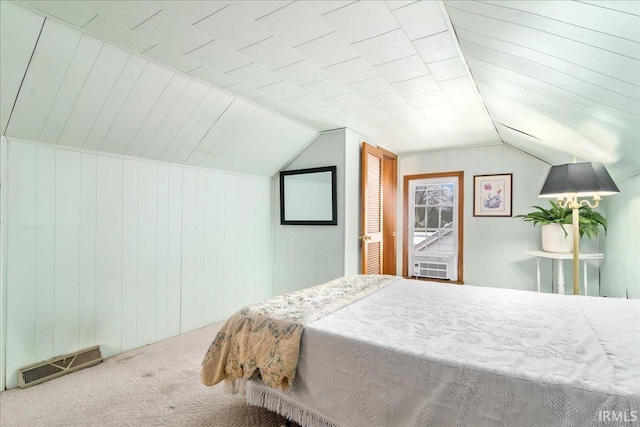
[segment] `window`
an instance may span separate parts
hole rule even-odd
[[[403,270],[406,276],[457,281],[462,281],[462,192],[459,187],[462,180],[462,172],[455,173],[405,176],[405,237],[405,265]]]

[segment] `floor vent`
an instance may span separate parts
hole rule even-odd
[[[29,365],[19,369],[18,379],[20,388],[24,388],[33,385],[58,377],[77,370],[97,364],[103,360],[99,346],[94,346],[69,354],[52,358],[48,360]]]

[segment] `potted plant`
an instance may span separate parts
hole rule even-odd
[[[550,199],[551,208],[545,209],[539,206],[532,206],[536,211],[521,215],[516,215],[515,218],[521,218],[523,221],[532,222],[534,226],[540,224],[542,227],[542,247],[544,251],[559,253],[569,253],[573,251],[572,209],[568,207],[563,208]],[[579,209],[579,233],[582,238],[585,234],[589,239],[598,236],[601,226],[606,234],[607,228],[607,221],[600,213],[587,206],[581,206]]]

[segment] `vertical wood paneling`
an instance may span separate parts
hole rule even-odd
[[[97,156],[93,154],[81,153],[80,189],[80,235],[79,274],[80,291],[79,298],[80,309],[79,314],[80,318],[79,343],[79,348],[85,348],[96,344],[96,248],[97,180]]]
[[[214,284],[206,282],[205,275],[205,236],[206,224],[208,220],[206,217],[206,170],[200,169],[196,171],[196,220],[195,224],[197,229],[195,245],[195,306],[194,310],[196,327],[205,324],[205,318],[204,314],[205,308],[205,288]]]
[[[56,150],[56,192],[55,225],[56,229],[55,238],[55,307],[54,354],[58,355],[74,351],[78,348],[79,324],[79,274],[80,174],[80,153],[66,150]]]
[[[7,259],[6,255],[8,238],[7,239],[8,231],[7,222],[8,216],[7,203],[8,199],[7,192],[8,175],[7,166],[8,143],[6,138],[0,134],[0,187],[2,190],[0,192],[0,287],[0,390],[4,390],[6,383],[5,372],[6,374],[6,345],[6,318],[7,298]]]
[[[332,165],[337,165],[338,187],[338,225],[329,227],[305,226],[286,226],[280,225],[278,177],[274,181],[274,208],[272,222],[274,230],[273,245],[274,258],[273,269],[273,293],[277,295],[313,286],[344,275],[345,239],[352,238],[357,240],[358,234],[345,237],[344,194],[345,181],[344,176],[347,171],[345,145],[345,130],[323,133],[287,167],[291,170]],[[359,173],[358,182],[350,182],[351,185],[359,186]],[[352,203],[359,203],[356,199]],[[358,173],[360,168],[356,166]]]
[[[32,145],[19,145],[9,144],[8,155],[12,159],[8,163],[8,207],[7,278],[7,313],[6,346],[6,367],[7,387],[15,387],[17,383],[17,369],[26,364],[35,362],[35,306],[36,236],[36,147]]]
[[[216,279],[216,259],[218,255],[217,250],[217,216],[219,209],[216,203],[216,195],[219,193],[218,188],[218,174],[213,171],[207,171],[205,179],[205,192],[206,196],[205,205],[206,227],[204,233],[204,252],[205,256],[204,271],[204,279],[208,286],[205,286],[203,299],[204,303],[204,318],[206,323],[214,323],[217,319],[217,294],[216,290],[221,287],[219,282]]]
[[[169,177],[168,181],[169,185],[168,238],[168,262],[167,269],[168,287],[167,336],[169,337],[180,334],[181,293],[182,281],[181,270],[182,272],[182,224],[183,202],[183,168],[176,166],[169,166]]]
[[[139,161],[124,158],[123,163],[122,188],[122,247],[121,251],[122,267],[122,351],[137,347],[138,315],[138,223],[138,205],[139,201],[138,186],[138,173]]]
[[[146,162],[139,162],[138,195],[138,238],[137,305],[137,347],[156,341],[156,311],[157,287],[156,282],[157,264],[156,266],[158,244],[157,240],[158,204],[158,164]]]
[[[97,156],[96,231],[96,342],[101,346],[103,356],[110,356],[121,352],[122,341],[122,241],[123,225],[122,221],[123,197],[123,163],[122,159],[105,156]]]
[[[96,344],[101,346],[103,355],[108,356],[218,321],[238,310],[241,306],[271,296],[272,286],[271,182],[267,179],[226,174],[216,171],[76,151],[37,143],[9,141],[7,238],[8,290],[7,365],[11,387],[17,384],[16,369],[27,364]]]
[[[157,201],[156,248],[156,307],[155,320],[156,340],[161,340],[168,337],[168,264],[169,260],[168,253],[169,207],[169,169],[167,165],[159,164],[157,167]]]
[[[181,293],[180,297],[181,303],[181,333],[195,329],[196,323],[195,310],[196,300],[196,253],[197,231],[197,191],[196,187],[197,183],[196,173],[196,169],[184,169],[183,174],[183,181],[182,194],[183,198],[182,233],[182,256]]]
[[[229,317],[239,308],[237,303],[238,299],[238,272],[241,269],[239,261],[242,263],[249,258],[247,254],[251,252],[246,250],[252,243],[238,240],[239,228],[245,226],[239,221],[237,209],[239,193],[239,178],[229,175],[223,175],[222,184],[224,195],[224,206],[230,207],[224,211],[224,232],[223,236],[225,255],[225,261],[223,264],[223,278],[222,283],[223,287],[224,317]],[[241,252],[243,256],[238,257],[238,252]],[[243,194],[242,197],[248,197]]]
[[[54,356],[54,323],[50,320],[55,318],[54,309],[55,305],[51,304],[55,297],[55,243],[56,193],[55,189],[56,177],[56,150],[52,147],[36,146],[36,153],[36,261],[35,265],[36,273],[35,309],[36,317],[35,332],[36,360],[44,360]]]

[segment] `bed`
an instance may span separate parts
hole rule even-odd
[[[640,301],[618,299],[559,295],[408,280],[394,277],[382,286],[305,324],[300,338],[299,355],[290,387],[278,388],[267,385],[254,373],[244,384],[247,402],[279,413],[304,426],[544,426],[637,425],[640,412]],[[365,276],[356,276],[358,280],[367,280]]]

